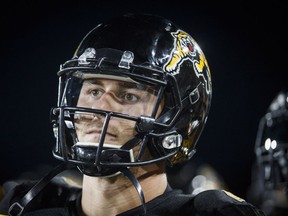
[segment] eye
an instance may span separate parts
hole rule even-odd
[[[90,93],[93,97],[97,97],[97,98],[101,97],[102,94],[103,96],[103,92],[101,90],[97,89],[93,89],[93,91],[92,89]]]
[[[130,103],[134,103],[138,102],[139,99],[140,98],[135,95],[130,93],[126,93],[121,96],[123,97],[121,97],[124,102]]]

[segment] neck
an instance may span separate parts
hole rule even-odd
[[[121,174],[114,177],[93,177],[84,175],[83,182],[82,201],[81,199],[82,210],[86,216],[90,216],[105,215],[105,216],[116,215],[123,212],[136,207],[142,205],[140,198],[133,184],[126,177]],[[146,203],[147,202],[164,193],[167,186],[167,181],[166,174],[163,172],[159,173],[154,173],[148,176],[143,178],[139,177],[138,180],[142,188],[144,195]]]

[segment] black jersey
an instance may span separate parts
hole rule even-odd
[[[209,190],[202,192],[195,196],[191,194],[185,194],[180,190],[173,189],[175,190],[168,190],[160,196],[146,203],[147,216],[161,216],[213,216],[265,216],[262,212],[246,201],[238,198],[223,190]],[[77,187],[66,187],[54,181],[49,183],[31,202],[27,204],[23,215],[28,216],[79,216],[83,215],[81,211],[80,203],[81,197],[81,188]],[[8,211],[9,207],[29,190],[34,184],[34,182],[23,182],[13,188],[3,199],[0,204],[0,215],[8,215]],[[143,207],[141,206],[120,214],[119,216],[128,216],[143,215]]]

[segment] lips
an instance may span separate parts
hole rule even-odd
[[[88,129],[87,134],[96,134],[100,136],[102,134],[102,130],[98,130],[92,129],[93,130],[89,130]],[[108,131],[107,130],[106,135],[105,137],[109,136],[115,138],[117,137],[117,135],[112,133]]]

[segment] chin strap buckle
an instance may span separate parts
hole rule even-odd
[[[20,203],[16,202],[14,203],[9,207],[8,214],[10,216],[20,216],[22,213],[24,209],[24,208]]]

